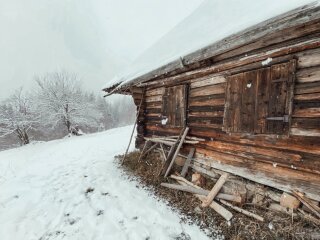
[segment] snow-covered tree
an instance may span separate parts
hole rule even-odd
[[[80,82],[76,74],[69,73],[65,71],[58,72],[49,73],[41,77],[37,77],[36,80],[39,88],[36,94],[37,105],[41,118],[46,126],[50,126],[54,127],[62,123],[65,127],[68,133],[71,133],[76,126],[82,126],[94,128],[100,127],[98,121],[102,115],[95,106],[95,103],[90,94],[87,94],[82,91]]]
[[[38,118],[35,113],[35,110],[32,105],[30,98],[25,94],[22,89],[17,90],[13,95],[6,100],[4,102],[0,107],[0,137],[4,137],[11,134],[15,134],[19,139],[22,145],[30,143],[29,135],[29,131],[33,128],[38,124]]]

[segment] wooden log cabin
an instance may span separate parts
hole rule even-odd
[[[131,94],[139,112],[137,127],[136,146],[142,148],[145,137],[178,135],[186,125],[190,128],[188,136],[200,137],[206,140],[195,145],[196,151],[192,163],[199,168],[222,170],[274,188],[289,192],[296,189],[304,193],[311,199],[320,201],[320,5],[317,1],[274,16],[218,40],[206,39],[211,43],[194,51],[178,53],[176,59],[151,68],[142,73],[128,75],[107,86],[104,90],[109,95],[114,93]],[[184,20],[180,25],[180,29],[185,29],[191,35],[197,25],[187,26]],[[188,151],[191,146],[184,143],[182,151]],[[198,8],[196,17],[209,11],[201,12]],[[201,8],[208,8],[205,4],[209,4],[208,0]],[[165,41],[162,45],[171,46]],[[191,16],[193,23],[197,18]],[[174,28],[170,33],[174,35]]]

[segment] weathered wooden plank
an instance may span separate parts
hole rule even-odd
[[[267,124],[266,119],[268,115],[269,98],[270,92],[270,83],[269,85],[270,77],[270,68],[263,68],[265,69],[260,69],[257,74],[257,85],[258,85],[256,89],[256,105],[255,112],[256,110],[255,123],[254,132],[258,134],[265,133],[267,130]]]
[[[185,162],[185,163],[181,172],[181,176],[184,177],[185,177],[186,174],[190,165],[192,159],[195,152],[195,148],[191,148],[186,161]]]
[[[320,65],[320,49],[313,49],[315,50],[310,50],[305,52],[298,55],[297,67],[300,68],[306,68],[318,66]]]
[[[211,155],[207,155],[218,160],[223,159],[230,161],[243,161],[243,165],[249,165],[254,163],[259,162],[277,167],[277,166],[282,167],[289,169],[295,169],[300,172],[303,172],[315,174],[320,174],[320,163],[308,162],[308,164],[304,162],[298,161],[288,161],[281,158],[278,158],[275,156],[272,157],[268,156],[245,152],[241,152],[229,149],[226,150],[216,149],[198,143],[197,148],[197,152],[199,148],[210,152]]]
[[[212,99],[201,101],[192,100],[189,102],[189,106],[192,107],[206,107],[210,106],[215,107],[223,107],[225,103],[225,99],[223,98],[220,98],[216,99]]]
[[[320,108],[306,108],[304,109],[295,109],[293,113],[293,116],[296,117],[302,117],[307,118],[320,117]]]
[[[319,93],[320,95],[320,81],[316,82],[312,82],[308,83],[298,84],[295,86],[295,93],[296,95],[299,94],[316,93]]]
[[[150,102],[157,102],[162,101],[162,95],[158,95],[158,96],[145,97],[145,102],[149,103]]]
[[[239,144],[225,142],[219,141],[211,141],[207,142],[202,142],[201,145],[205,145],[212,148],[212,149],[216,149],[218,151],[228,151],[228,150],[236,152],[242,152],[256,154],[264,156],[267,156],[271,158],[280,158],[289,163],[294,162],[301,161],[302,157],[301,155],[297,154],[290,153],[282,151],[265,148],[260,147],[256,146],[252,146]]]
[[[305,136],[320,137],[320,129],[310,129],[294,128],[294,127],[290,129],[290,134],[293,135]],[[319,121],[320,123],[320,118]],[[320,142],[320,139],[319,140]]]
[[[221,83],[219,84],[213,85],[190,89],[190,97],[203,96],[217,94],[223,94],[225,91],[225,83]]]
[[[241,115],[242,97],[241,99],[242,92],[242,88],[244,76],[244,72],[236,75],[229,79],[231,86],[230,91],[230,101],[229,105],[230,105],[229,109],[232,110],[230,115],[230,119],[231,125],[230,131],[234,132],[238,132],[241,128]]]
[[[257,71],[252,71],[244,73],[242,82],[241,97],[241,109],[240,114],[241,120],[241,124],[239,127],[239,131],[241,132],[254,133],[255,122],[255,118],[256,104],[255,104],[257,88],[258,83],[257,80]]]
[[[188,115],[190,116],[188,117],[223,117],[224,113],[224,111],[222,110],[215,110],[217,111],[206,112],[194,111],[190,111]]]
[[[213,75],[206,76],[201,78],[191,80],[191,85],[190,83],[191,89],[207,86],[213,85],[221,83],[225,83],[226,82],[226,78],[222,75],[213,74]]]
[[[296,74],[298,84],[299,83],[315,82],[320,81],[320,66],[316,66],[318,67],[313,67],[299,70]]]
[[[226,181],[229,176],[229,173],[223,173],[213,187],[207,196],[205,200],[202,204],[202,207],[208,207],[214,199],[218,193],[221,189],[223,185]]]
[[[287,80],[282,82],[270,82],[270,89],[268,113],[268,117],[283,117],[288,114],[288,106],[287,102],[288,98],[287,91],[288,93],[288,84]],[[289,79],[289,63],[282,63],[284,64],[279,64],[271,66],[271,81],[277,79]],[[273,120],[268,120],[267,125],[267,132],[273,134],[285,134],[288,130],[288,124],[283,121]]]
[[[146,108],[162,108],[162,105],[163,101],[159,101],[157,102],[146,102],[145,105]]]
[[[221,124],[217,124],[207,123],[203,121],[204,122],[192,122],[188,124],[190,127],[203,128],[212,129],[210,128],[214,129],[218,129],[222,130],[223,125]]]
[[[295,136],[291,136],[289,139],[287,136],[269,135],[251,135],[237,134],[227,135],[219,131],[191,128],[190,131],[190,135],[210,139],[230,142],[231,143],[241,144],[255,146],[264,147],[272,149],[278,149],[286,151],[290,150],[303,153],[308,153],[316,155],[320,155],[320,143],[319,139],[305,137]],[[170,135],[176,135],[180,133],[181,129],[177,128],[165,128],[161,126],[151,125],[146,122],[146,130],[156,133],[155,135],[159,135],[163,134]]]
[[[293,118],[292,121],[292,126],[293,128],[310,129],[320,129],[320,118]]]
[[[224,106],[191,106],[193,107],[189,107],[189,112],[205,112],[220,111],[224,111]]]
[[[152,96],[163,95],[165,91],[165,88],[163,87],[158,88],[149,90],[147,89],[145,93],[145,96],[148,97]]]
[[[315,93],[311,94],[304,94],[296,95],[294,96],[294,100],[307,101],[313,100],[317,101],[315,100],[320,100],[320,94],[318,93]]]

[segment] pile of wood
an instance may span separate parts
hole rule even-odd
[[[201,207],[210,207],[228,221],[232,220],[233,214],[226,208],[230,208],[247,216],[263,222],[265,218],[242,208],[246,203],[263,206],[268,201],[268,209],[275,211],[279,211],[294,216],[299,215],[312,222],[317,225],[320,225],[320,211],[319,202],[313,201],[305,197],[303,193],[296,191],[289,193],[283,192],[282,194],[260,184],[245,181],[240,177],[220,170],[214,169],[207,170],[194,161],[195,148],[191,148],[187,157],[179,153],[184,143],[191,144],[197,144],[204,139],[187,136],[189,129],[187,126],[181,132],[179,136],[172,136],[166,137],[154,136],[149,138],[145,137],[145,144],[140,156],[139,160],[144,156],[153,150],[158,151],[163,160],[163,166],[160,175],[168,177],[174,164],[179,157],[184,159],[180,165],[182,168],[181,172],[170,175],[170,178],[175,180],[178,184],[166,183],[162,183],[161,186],[179,191],[187,192],[195,195],[202,202]],[[201,188],[205,185],[206,180],[205,176],[215,182],[214,187],[210,190]],[[194,172],[192,175],[192,180],[188,181],[186,177],[190,169]]]
[[[233,214],[226,208],[230,208],[247,216],[263,222],[264,218],[256,214],[243,209],[242,206],[247,202],[247,196],[240,193],[231,193],[229,185],[224,186],[228,179],[233,177],[228,173],[223,173],[216,182],[212,189],[210,191],[200,187],[202,181],[199,179],[204,177],[198,173],[194,173],[191,182],[179,174],[171,175],[170,178],[176,180],[178,184],[162,183],[161,186],[172,189],[186,192],[194,194],[202,202],[201,207],[210,207],[228,221],[232,220]],[[263,191],[260,187],[260,191],[257,191],[252,199],[251,204],[262,205],[264,198],[268,198],[273,201],[269,206],[270,210],[283,212],[293,216],[299,215],[317,225],[320,225],[320,209],[317,202],[312,201],[306,198],[303,193],[295,191],[291,194],[285,192],[281,194],[270,191]]]

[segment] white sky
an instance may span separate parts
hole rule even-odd
[[[132,62],[138,56],[195,9],[203,0],[88,0],[0,0],[0,100],[6,97],[18,87],[23,86],[28,89],[33,85],[33,76],[62,69],[78,73],[83,80],[85,87],[98,93],[103,85],[115,74]]]

